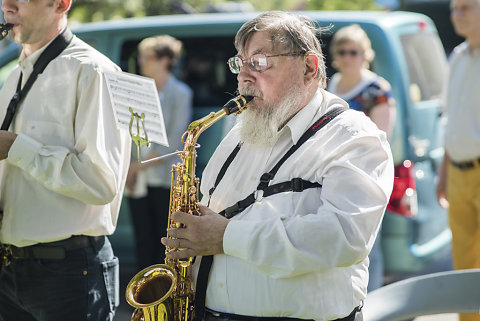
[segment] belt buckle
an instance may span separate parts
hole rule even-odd
[[[13,258],[13,256],[11,248],[9,245],[6,245],[0,244],[0,267],[3,266],[8,266],[11,262]]]

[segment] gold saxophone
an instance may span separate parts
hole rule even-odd
[[[14,25],[12,24],[0,24],[0,40],[4,39],[7,36],[10,29],[13,28]]]
[[[192,321],[194,309],[194,294],[191,277],[192,257],[185,260],[175,260],[166,258],[164,264],[153,265],[142,270],[133,277],[126,288],[126,299],[129,304],[136,308],[132,316],[132,320],[155,321]],[[195,177],[196,159],[196,150],[199,146],[197,141],[201,133],[226,115],[233,114],[238,115],[245,109],[247,104],[253,97],[239,95],[226,103],[220,111],[208,115],[191,123],[182,137],[184,148],[180,154],[181,162],[172,166],[172,174],[168,226],[178,226],[171,219],[171,214],[177,211],[181,211],[193,215],[199,215],[198,200],[199,178]],[[166,253],[175,249],[167,248]]]

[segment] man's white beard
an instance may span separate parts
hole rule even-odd
[[[280,130],[299,109],[303,97],[298,86],[294,86],[286,93],[284,97],[280,98],[278,102],[266,103],[262,106],[253,108],[248,108],[243,112],[241,120],[240,139],[245,142],[254,145],[264,147],[269,147],[274,145],[278,138]],[[256,94],[250,90],[241,90],[242,94]]]

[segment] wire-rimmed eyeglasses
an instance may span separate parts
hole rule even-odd
[[[283,56],[299,56],[304,54],[304,52],[291,52],[289,53],[285,53],[273,55],[267,55],[260,53],[255,54],[248,58],[243,59],[237,56],[232,57],[228,59],[227,64],[229,65],[230,71],[234,74],[239,74],[242,68],[245,63],[253,71],[261,72],[271,68],[268,62],[268,58]]]

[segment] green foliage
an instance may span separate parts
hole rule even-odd
[[[86,22],[116,19],[124,17],[129,17],[159,15],[193,12],[205,12],[210,4],[211,5],[225,2],[225,0],[74,0],[72,6],[70,15],[70,19],[79,22]],[[248,0],[248,1],[257,11],[278,10],[372,10],[379,9],[374,5],[374,0],[265,0],[261,1],[257,0]],[[233,2],[243,2],[247,0],[238,0]]]
[[[340,0],[342,1],[334,0],[307,0],[307,8],[310,10],[379,10],[378,6],[375,5],[374,0]]]

